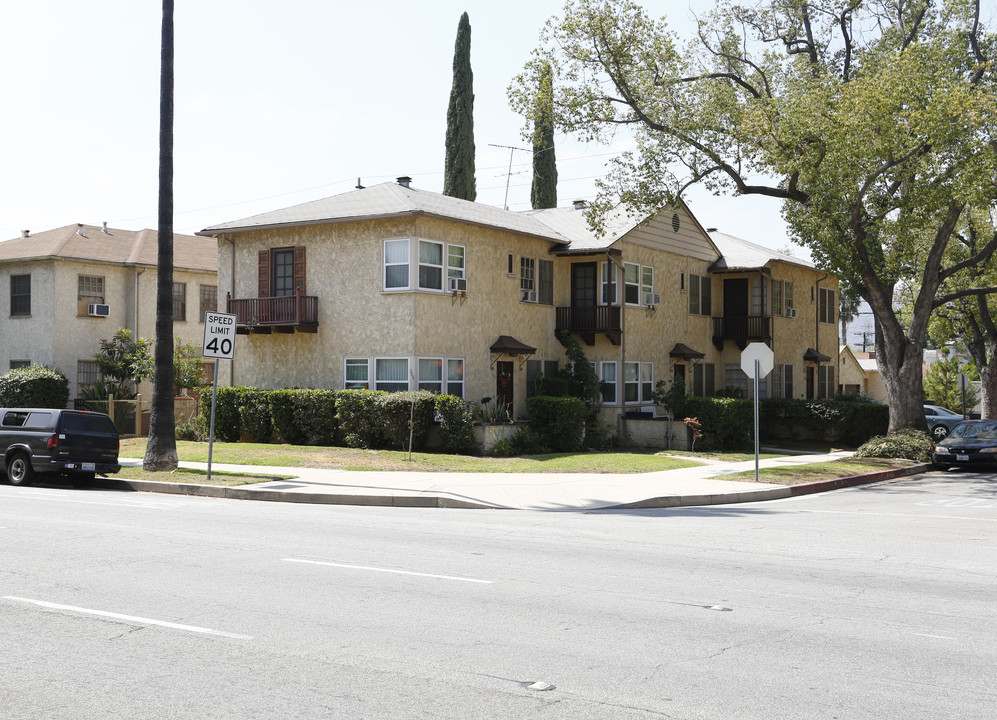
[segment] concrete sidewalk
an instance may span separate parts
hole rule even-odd
[[[923,465],[808,485],[787,486],[722,479],[726,475],[755,469],[753,460],[638,474],[384,472],[224,464],[213,463],[212,471],[294,476],[290,479],[235,487],[228,487],[100,478],[96,484],[103,487],[240,499],[336,504],[421,507],[450,507],[542,510],[547,511],[669,507],[709,505],[771,500],[922,472],[930,466]],[[766,468],[824,462],[850,456],[850,451],[818,455],[789,455],[760,461],[760,467]],[[206,463],[180,462],[181,467],[205,470]],[[141,460],[121,459],[123,465],[141,465]]]

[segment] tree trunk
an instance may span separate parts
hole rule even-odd
[[[992,361],[990,364],[978,365],[981,381],[981,419],[997,419],[997,366]]]
[[[877,321],[876,346],[876,359],[886,390],[889,406],[889,421],[888,432],[892,433],[903,428],[912,428],[928,431],[923,408],[923,340],[913,340],[905,335],[899,324],[894,323],[891,328]]]
[[[173,471],[178,465],[175,434],[175,420],[173,396],[174,375],[173,356],[173,125],[174,57],[174,0],[163,0],[161,76],[159,189],[158,216],[158,256],[155,367],[149,437],[142,467],[148,471]]]

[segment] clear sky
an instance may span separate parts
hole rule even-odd
[[[505,89],[530,56],[545,20],[561,11],[562,0],[449,1],[235,0],[176,0],[175,232],[192,233],[210,225],[349,191],[361,180],[365,186],[412,175],[415,187],[441,192],[447,105],[452,79],[453,47],[460,13],[468,11],[471,23],[478,202],[502,207],[507,195],[510,209],[529,209],[531,155],[490,145],[528,147],[521,135],[523,120],[509,108]],[[0,72],[5,100],[0,122],[0,240],[79,222],[128,229],[155,228],[157,222],[159,75],[161,3],[153,0],[34,0],[5,4],[0,27]],[[689,202],[702,223],[777,249],[789,245],[777,202],[766,198],[715,198],[704,192],[693,192]],[[604,173],[605,160],[626,146],[581,145],[558,134],[559,205],[595,197],[594,178]],[[692,29],[690,7],[701,11],[713,4],[708,0],[647,1],[651,12],[668,14],[670,24],[682,33]]]

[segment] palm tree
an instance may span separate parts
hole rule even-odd
[[[148,471],[173,471],[178,465],[176,446],[173,395],[174,372],[173,357],[173,123],[174,97],[174,0],[163,0],[161,68],[159,183],[158,208],[158,262],[156,336],[154,359],[155,367],[149,437],[142,467]]]

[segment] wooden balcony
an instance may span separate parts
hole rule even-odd
[[[727,317],[713,317],[713,344],[721,351],[725,340],[734,340],[740,349],[744,349],[748,343],[758,341],[767,341],[772,339],[771,330],[771,318],[767,316]]]
[[[556,332],[559,333],[563,330],[580,335],[587,345],[595,345],[595,335],[600,333],[605,334],[614,345],[619,345],[621,338],[621,308],[617,306],[588,306],[584,307],[556,307]]]
[[[291,296],[234,299],[228,294],[226,302],[227,312],[237,316],[237,333],[242,334],[257,333],[261,334],[302,332],[311,333],[317,332],[318,322],[318,298],[314,296],[295,295]]]

